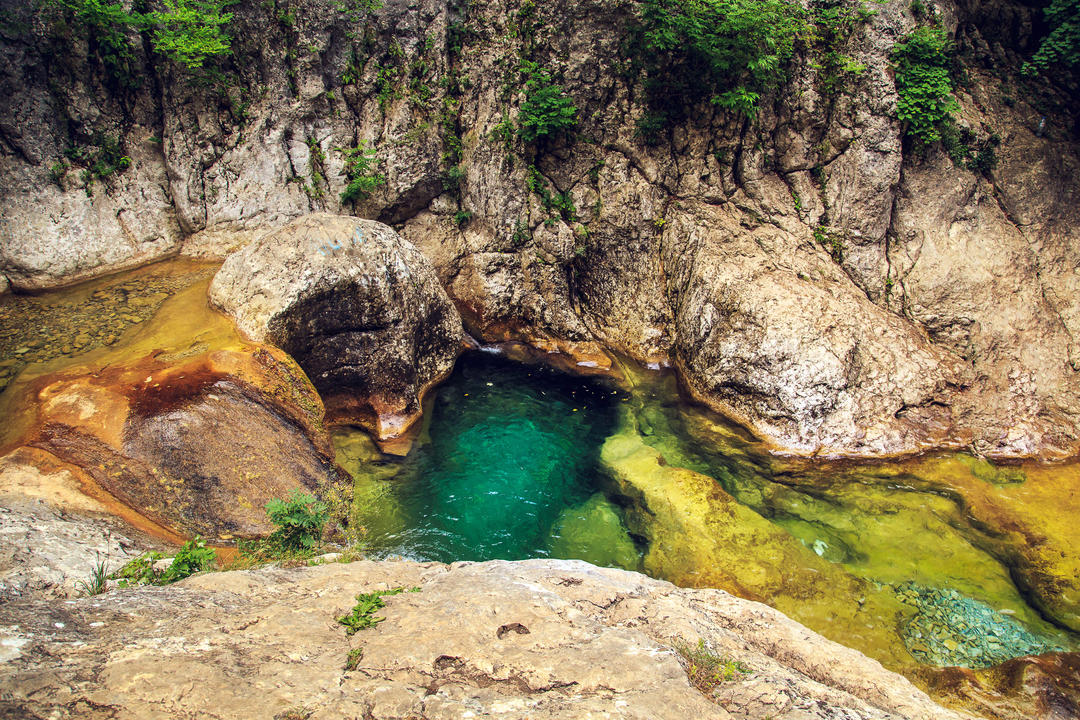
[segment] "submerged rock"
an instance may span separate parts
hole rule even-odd
[[[209,289],[212,303],[233,317],[242,331],[254,340],[272,342],[295,358],[322,394],[332,416],[362,423],[383,439],[401,434],[420,414],[420,399],[426,389],[450,371],[464,340],[460,316],[422,254],[388,227],[374,221],[315,213],[296,220],[228,257]]]
[[[164,707],[171,715],[234,718],[310,717],[423,718],[715,718],[957,720],[962,717],[935,704],[908,681],[854,651],[824,639],[768,607],[715,590],[687,590],[631,572],[599,569],[580,561],[531,561],[449,565],[369,562],[200,575],[166,588],[122,590],[64,605],[23,601],[0,606],[0,639],[13,650],[0,677],[0,715],[44,717],[73,708],[107,708],[125,719],[159,717]],[[700,642],[711,654],[738,662],[749,671],[719,684],[708,697],[691,685],[676,645],[695,647]],[[356,594],[393,588],[416,589],[384,598],[383,621],[350,637],[333,619],[350,611]]]

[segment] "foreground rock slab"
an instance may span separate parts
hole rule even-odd
[[[272,718],[631,718],[918,719],[962,717],[937,705],[907,681],[864,656],[821,637],[766,606],[713,590],[687,590],[634,573],[598,568],[579,561],[537,560],[456,565],[360,562],[284,570],[275,568],[198,576],[171,587],[130,589],[63,603],[21,600],[0,606],[0,641],[5,649],[0,676],[0,717],[150,718],[155,717]],[[691,685],[673,642],[696,646],[700,639],[712,652],[741,662],[750,672],[722,684],[711,701]],[[335,619],[353,607],[355,594],[399,587],[417,590],[385,597],[384,621],[349,638]]]
[[[299,218],[228,257],[209,289],[212,303],[229,314],[248,337],[277,345],[296,359],[325,398],[329,413],[362,423],[384,438],[398,435],[418,417],[423,390],[449,373],[462,346],[463,334],[460,315],[439,282],[428,260],[390,227],[373,221],[319,213]]]

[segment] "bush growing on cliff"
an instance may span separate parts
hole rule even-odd
[[[191,70],[202,68],[208,58],[231,54],[231,39],[224,29],[233,16],[224,9],[240,0],[164,0],[163,10],[149,12],[127,11],[122,3],[105,0],[44,0],[43,8],[50,17],[46,18],[54,36],[65,37],[72,31],[86,33],[92,52],[96,53],[112,77],[127,86],[136,82],[133,66],[134,48],[130,38],[134,32],[147,32],[155,50]]]
[[[906,36],[894,47],[892,55],[898,99],[897,109],[898,117],[904,125],[905,133],[923,146],[942,139],[942,129],[959,107],[952,94],[954,87],[951,75],[952,59],[952,44],[945,30],[938,26],[920,26]]]
[[[367,147],[366,142],[361,140],[356,147],[341,151],[345,162],[344,172],[347,180],[347,184],[339,199],[342,204],[368,198],[374,190],[386,183],[386,177],[375,170],[377,154],[375,150]]]
[[[1066,68],[1074,71],[1080,69],[1080,0],[1051,0],[1049,6],[1044,9],[1044,16],[1050,27],[1050,31],[1029,63],[1025,64],[1024,71],[1031,75],[1038,71],[1045,74],[1056,66]]]
[[[528,143],[573,129],[577,122],[577,110],[572,98],[568,96],[560,85],[554,83],[550,73],[536,63],[527,60],[520,66],[527,79],[525,85],[526,97],[518,116],[518,135],[524,143]]]
[[[706,100],[718,106],[747,115],[755,115],[761,94],[780,85],[785,78],[786,66],[793,56],[798,42],[810,34],[806,11],[799,4],[785,0],[643,0],[637,25],[631,30],[630,45],[633,71],[643,74],[645,91],[653,126],[680,119],[693,105]]]
[[[234,4],[239,0],[164,0],[164,10],[147,13],[140,18],[140,22],[149,30],[155,50],[190,69],[200,69],[209,57],[231,54],[231,39],[224,28],[232,20],[232,14],[224,12],[225,7]]]
[[[270,535],[269,540],[283,549],[293,551],[307,551],[313,549],[319,542],[323,528],[328,518],[328,509],[326,504],[309,495],[294,489],[288,500],[276,498],[269,501],[265,507],[268,517],[278,528]]]

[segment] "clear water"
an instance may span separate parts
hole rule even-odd
[[[572,377],[543,367],[518,364],[490,354],[477,353],[463,360],[451,378],[434,392],[420,437],[404,460],[379,456],[363,436],[347,430],[338,432],[339,461],[357,478],[357,514],[354,519],[366,528],[365,540],[375,557],[395,556],[436,561],[507,559],[539,557],[582,558],[598,564],[638,569],[641,557],[613,505],[603,496],[598,454],[605,437],[613,431],[620,392],[610,383]]]
[[[1060,467],[1043,478],[1043,468],[998,468],[981,460],[957,454],[908,462],[830,464],[779,459],[738,428],[680,399],[672,376],[626,369],[624,382],[584,379],[482,353],[464,355],[450,379],[434,392],[414,447],[404,459],[382,455],[361,431],[337,430],[338,459],[356,478],[355,522],[366,528],[365,540],[374,556],[444,561],[548,557],[584,559],[598,565],[637,570],[686,586],[718,587],[770,604],[829,637],[855,647],[899,670],[920,664],[986,666],[1017,655],[1075,647],[1077,532],[1059,523],[1048,537],[1046,518],[1080,486],[1072,469]]]

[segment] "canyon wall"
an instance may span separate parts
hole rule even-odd
[[[955,446],[998,457],[1068,457],[1080,450],[1080,245],[1077,241],[1078,148],[1070,114],[1017,80],[1041,11],[1018,3],[938,2],[942,22],[956,37],[968,81],[957,90],[957,125],[974,148],[993,147],[998,160],[973,170],[956,165],[939,145],[918,152],[904,138],[890,60],[891,49],[918,24],[907,1],[879,3],[842,43],[852,67],[838,92],[827,92],[816,44],[802,46],[781,89],[763,98],[752,120],[705,103],[646,143],[636,130],[646,111],[640,85],[628,71],[626,33],[636,5],[618,0],[542,4],[505,0],[466,5],[440,0],[389,0],[375,10],[353,1],[293,0],[233,5],[234,51],[214,81],[162,59],[133,35],[138,82],[121,85],[102,68],[87,38],[73,34],[60,46],[20,2],[3,0],[0,77],[0,271],[15,291],[37,291],[173,254],[222,255],[300,215],[316,211],[361,215],[391,224],[428,257],[471,334],[482,341],[518,340],[593,364],[612,351],[645,363],[673,363],[696,398],[745,422],[782,451],[875,457]],[[525,143],[515,132],[524,98],[522,60],[547,68],[578,108],[575,131]],[[366,198],[341,203],[348,173],[346,149],[372,147],[386,182]],[[122,153],[129,165],[100,179],[84,172],[86,158]]]

